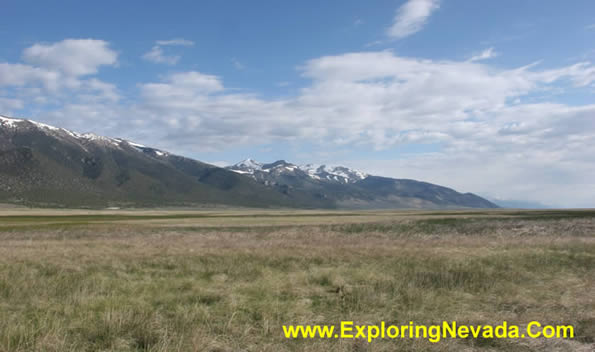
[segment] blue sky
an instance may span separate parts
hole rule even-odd
[[[75,130],[125,138],[219,165],[250,157],[263,161],[284,159],[295,162],[339,163],[379,175],[425,180],[492,197],[533,201],[558,206],[595,206],[595,65],[595,4],[591,1],[456,1],[452,0],[251,2],[241,1],[103,1],[99,2],[61,1],[59,6],[45,1],[3,1],[0,39],[0,114],[27,118]]]

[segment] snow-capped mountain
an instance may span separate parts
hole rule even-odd
[[[237,173],[244,174],[253,174],[258,171],[262,171],[262,164],[255,161],[249,158],[228,167],[227,168]]]
[[[98,207],[109,206],[223,205],[256,207],[277,206],[312,206],[307,199],[296,200],[228,170],[119,138],[111,138],[89,133],[80,133],[29,120],[0,116],[0,203],[15,203],[48,206]]]
[[[251,178],[264,185],[289,195],[296,194],[307,196],[327,202],[331,202],[339,207],[352,208],[428,208],[461,207],[495,207],[495,205],[484,199],[470,193],[462,194],[448,188],[419,181],[403,179],[397,179],[375,176],[343,166],[332,166],[312,164],[295,165],[284,160],[280,160],[270,163],[262,163],[251,159],[247,159],[227,167],[227,169]]]
[[[237,173],[250,175],[254,179],[259,180],[265,178],[270,178],[266,175],[274,175],[276,176],[283,175],[306,176],[314,180],[325,182],[333,182],[345,184],[355,183],[366,178],[368,175],[360,171],[351,169],[343,166],[332,166],[313,164],[298,165],[286,162],[285,160],[279,160],[275,162],[266,164],[257,162],[249,158],[235,164],[227,167],[228,169]]]
[[[396,179],[374,176],[342,166],[332,166],[308,164],[298,165],[281,160],[270,163],[261,163],[248,159],[227,168],[221,168],[126,140],[101,136],[90,133],[80,133],[34,121],[0,116],[0,202],[50,206],[109,206],[224,205],[254,207],[347,208],[459,208],[463,207],[486,208],[496,207],[493,203],[470,193],[463,194],[448,188],[414,180]]]
[[[82,149],[86,150],[86,146],[90,144],[101,145],[110,145],[117,148],[130,147],[140,152],[151,154],[156,157],[167,156],[167,152],[158,149],[152,148],[120,138],[113,138],[101,136],[91,133],[80,133],[65,129],[30,120],[10,118],[0,115],[0,127],[3,127],[9,131],[15,132],[20,131],[34,130],[42,132],[47,135],[68,142],[79,142],[78,144]]]
[[[309,176],[316,179],[341,182],[346,183],[353,183],[364,179],[369,175],[363,172],[342,166],[332,166],[311,164],[300,165],[300,169],[308,173]]]

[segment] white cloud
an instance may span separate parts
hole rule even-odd
[[[167,55],[164,53],[163,46],[194,46],[195,43],[193,41],[185,39],[177,38],[178,39],[164,40],[160,40],[156,41],[156,45],[153,46],[150,51],[146,53],[142,56],[144,60],[150,61],[156,63],[160,63],[164,64],[173,65],[177,64],[181,57],[178,55]]]
[[[469,60],[471,62],[486,60],[497,56],[498,54],[493,50],[495,49],[491,47],[483,51],[477,55],[472,56]]]
[[[409,36],[421,30],[426,23],[430,15],[439,8],[440,0],[409,0],[398,9],[392,26],[387,30],[387,34],[391,37],[399,39]]]
[[[502,70],[479,62],[461,61],[438,61],[401,57],[389,52],[363,52],[317,58],[303,65],[303,75],[313,82],[291,99],[271,100],[226,90],[220,78],[197,72],[183,72],[168,76],[162,82],[143,84],[141,89],[144,102],[136,108],[136,114],[144,117],[148,132],[163,143],[162,147],[191,154],[193,150],[222,150],[234,145],[262,144],[277,141],[312,143],[326,150],[341,149],[341,145],[363,148],[367,146],[382,149],[411,144],[437,143],[441,145],[439,152],[415,154],[406,159],[352,163],[369,171],[395,177],[411,177],[453,186],[457,189],[516,199],[521,194],[532,200],[561,205],[588,204],[589,198],[567,186],[570,181],[593,188],[595,182],[585,178],[595,164],[595,106],[572,107],[561,104],[545,103],[526,104],[510,102],[529,95],[539,94],[553,84],[592,84],[595,80],[592,74],[593,66],[585,63],[549,70],[538,70],[533,66]]]
[[[149,83],[141,85],[141,95],[149,102],[169,104],[168,101],[175,105],[180,103],[185,104],[191,104],[193,99],[199,99],[205,95],[223,90],[223,85],[218,77],[193,71],[178,73],[167,76],[163,83]]]
[[[77,92],[76,96],[51,112],[40,115],[43,121],[74,129],[127,138],[192,157],[199,152],[226,150],[233,146],[259,145],[278,142],[312,145],[332,155],[333,151],[357,149],[366,150],[396,148],[406,145],[430,144],[439,146],[432,152],[419,152],[386,160],[344,160],[347,164],[387,176],[416,178],[450,186],[462,191],[469,191],[511,199],[522,197],[543,203],[565,205],[586,205],[595,195],[595,182],[586,177],[595,173],[595,105],[572,106],[549,101],[548,90],[588,87],[595,83],[595,68],[589,61],[552,69],[540,69],[538,64],[504,70],[479,60],[432,60],[400,56],[389,51],[369,51],[314,58],[301,67],[303,77],[311,81],[294,96],[281,99],[271,99],[226,88],[221,77],[194,71],[172,73],[157,80],[139,84],[139,99],[130,104],[119,102],[118,87],[94,78],[70,80],[69,86],[59,85],[57,91]],[[0,63],[0,85],[14,90],[31,92],[27,97],[3,94],[0,107],[13,109],[32,104],[50,82],[59,82],[68,77],[63,71],[28,65]],[[480,56],[494,55],[489,49]]]
[[[565,78],[571,80],[575,86],[580,87],[591,85],[595,80],[595,67],[589,62],[581,62],[576,64],[558,69],[555,69],[536,73],[535,76],[544,81],[550,83]]]
[[[63,76],[60,72],[47,70],[47,69],[21,64],[0,63],[0,86],[17,86],[22,87],[31,84],[41,83],[49,90],[56,90],[60,84],[60,80]]]
[[[156,63],[162,63],[172,65],[176,65],[179,60],[181,56],[168,56],[164,54],[163,49],[158,45],[154,45],[151,50],[143,55],[143,59]]]
[[[117,62],[117,53],[109,48],[108,42],[102,40],[88,39],[67,39],[60,42],[49,44],[36,44],[26,49],[23,54],[23,59],[27,62],[43,68],[59,71],[72,76],[79,76],[95,74],[100,66],[107,65],[115,65]]]
[[[90,99],[95,101],[100,100],[104,100],[108,102],[116,102],[120,100],[120,96],[117,88],[115,85],[98,80],[98,79],[93,78],[86,81],[82,84],[82,93],[87,93],[84,97],[88,100]]]
[[[595,160],[592,155],[595,139],[592,134],[589,139],[568,149],[564,144],[573,138],[564,138],[550,147],[543,147],[549,140],[544,140],[539,144],[531,143],[521,147],[511,147],[502,141],[501,151],[472,150],[474,146],[481,148],[482,144],[472,144],[466,149],[416,155],[392,159],[373,160],[374,158],[363,160],[347,160],[349,164],[375,174],[396,177],[417,179],[449,186],[461,192],[472,192],[487,196],[511,199],[530,200],[562,207],[592,207],[595,190],[595,181],[589,176],[595,173]],[[561,147],[564,152],[560,153],[554,147]]]
[[[0,101],[0,113],[7,113],[16,109],[39,107],[44,105],[59,106],[65,102],[117,102],[120,98],[117,86],[102,81],[94,77],[86,77],[96,73],[101,65],[116,65],[117,53],[109,49],[109,44],[101,40],[83,39],[68,39],[60,42],[48,44],[36,44],[24,50],[22,56],[29,64],[0,62]]]
[[[167,40],[160,40],[156,41],[157,46],[158,45],[165,46],[169,45],[172,46],[194,46],[195,44],[193,41],[185,39],[179,38],[175,39]]]
[[[342,144],[354,143],[382,149],[401,144],[412,143],[442,142],[453,148],[465,149],[470,142],[468,136],[478,134],[498,138],[530,126],[530,120],[520,120],[504,113],[512,100],[538,92],[550,84],[568,79],[590,84],[595,78],[590,76],[592,66],[584,64],[553,70],[533,71],[526,67],[512,70],[498,70],[477,62],[437,61],[400,57],[388,52],[366,52],[324,57],[309,61],[303,68],[304,76],[312,79],[312,84],[305,88],[295,98],[279,100],[266,100],[253,95],[236,93],[225,90],[222,81],[218,77],[197,72],[183,72],[168,76],[162,82],[141,84],[141,91],[148,116],[165,121],[168,136],[192,139],[191,143],[201,143],[201,147],[258,142],[263,143],[277,139],[303,139]],[[536,120],[547,125],[546,113]],[[535,137],[521,131],[524,138]]]

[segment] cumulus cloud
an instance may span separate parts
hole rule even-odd
[[[68,75],[79,76],[93,74],[97,73],[98,68],[103,65],[113,65],[117,63],[117,53],[111,49],[106,41],[91,39],[67,39],[60,42],[49,44],[36,44],[26,49],[23,54],[23,58],[26,62],[41,67],[62,72]]]
[[[34,67],[29,65],[9,63],[0,63],[0,86],[17,86],[21,87],[27,85],[40,83],[49,90],[56,90],[60,84],[59,79],[63,76],[60,72],[38,67]]]
[[[387,35],[393,38],[400,39],[411,35],[421,30],[432,13],[439,8],[440,0],[409,0],[398,9],[391,27],[387,31]]]
[[[252,94],[242,94],[224,88],[221,78],[194,71],[177,73],[167,76],[160,82],[140,84],[142,101],[139,107],[146,106],[147,116],[154,115],[172,128],[164,129],[170,137],[180,133],[180,139],[198,137],[202,144],[211,146],[270,141],[277,139],[308,139],[343,144],[354,143],[382,149],[401,144],[442,142],[454,148],[465,148],[470,134],[479,134],[492,138],[521,133],[526,138],[532,137],[521,130],[535,123],[552,127],[546,119],[552,112],[522,119],[515,115],[506,113],[513,101],[530,94],[535,94],[549,85],[569,80],[582,84],[593,83],[592,66],[587,63],[556,69],[539,71],[524,67],[507,70],[496,69],[478,62],[460,61],[436,61],[402,57],[389,52],[363,52],[317,58],[303,65],[303,75],[313,82],[293,98],[274,100],[264,99]]]
[[[104,82],[96,78],[92,78],[83,82],[81,86],[81,93],[87,93],[84,97],[88,100],[104,100],[108,102],[113,103],[120,101],[120,95],[117,87],[113,84]]]
[[[117,53],[109,48],[109,43],[101,40],[85,39],[69,39],[58,42],[47,44],[36,44],[24,50],[22,56],[26,64],[18,63],[0,62],[0,97],[3,101],[0,107],[5,113],[9,111],[27,106],[48,104],[59,105],[63,101],[96,101],[117,102],[120,98],[117,87],[91,76],[97,73],[101,66],[117,64]]]
[[[170,101],[174,104],[184,102],[189,99],[199,98],[207,94],[223,90],[223,85],[218,77],[211,75],[203,74],[199,72],[191,71],[190,72],[178,73],[168,75],[164,81],[160,83],[149,83],[141,85],[141,91],[142,95],[147,101],[157,103]]]
[[[75,77],[78,97],[41,116],[43,121],[74,129],[131,139],[188,156],[235,147],[279,142],[315,146],[332,157],[333,151],[355,148],[366,150],[398,149],[402,146],[436,145],[432,152],[419,152],[386,160],[336,160],[372,173],[396,177],[409,177],[447,185],[462,191],[470,191],[501,198],[514,199],[521,195],[530,200],[559,205],[587,205],[595,194],[595,182],[587,177],[595,172],[595,105],[568,105],[553,101],[549,90],[588,89],[595,81],[595,67],[587,61],[561,67],[544,69],[538,64],[506,69],[496,67],[483,60],[433,60],[401,56],[389,51],[366,51],[319,57],[305,62],[300,68],[302,76],[310,82],[293,96],[280,99],[265,98],[257,94],[226,88],[222,77],[197,71],[176,72],[138,84],[139,98],[129,103],[118,102],[118,87],[94,78]],[[17,89],[45,89],[46,81],[53,82],[52,74],[66,78],[64,71],[38,66],[0,63],[0,85]],[[4,108],[18,109],[25,97],[0,94]],[[484,58],[494,54],[491,49],[477,55]]]
[[[530,96],[538,95],[552,86],[591,85],[595,80],[592,74],[593,66],[587,62],[554,69],[537,69],[535,65],[509,69],[498,69],[478,61],[441,61],[404,57],[386,51],[353,53],[322,57],[308,61],[302,67],[302,74],[312,82],[293,98],[273,100],[226,89],[221,78],[194,71],[168,75],[160,82],[147,83],[140,85],[142,101],[135,107],[134,115],[143,117],[144,125],[136,127],[160,141],[162,147],[191,154],[193,150],[222,150],[232,146],[261,144],[281,141],[313,143],[328,151],[330,145],[380,149],[393,148],[401,145],[440,144],[439,152],[415,154],[412,158],[350,163],[373,172],[395,177],[411,177],[453,186],[458,189],[509,198],[523,194],[536,201],[559,205],[587,204],[588,198],[579,192],[571,192],[564,183],[570,181],[593,188],[595,183],[582,176],[594,171],[585,165],[595,165],[595,105],[573,107],[557,103],[521,103]],[[526,179],[532,179],[535,184],[527,185]]]

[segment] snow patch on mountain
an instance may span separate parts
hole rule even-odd
[[[144,145],[140,144],[129,141],[126,141],[128,144],[134,147],[141,148],[148,148]]]
[[[262,168],[263,164],[257,162],[252,159],[248,158],[234,165],[235,166],[239,168],[248,168],[256,170],[262,170]]]
[[[252,159],[248,158],[233,165],[228,167],[227,168],[232,171],[237,173],[244,174],[253,174],[257,171],[264,171],[263,168],[263,164],[257,162]]]
[[[115,147],[119,148],[122,140],[102,136],[91,133],[85,133],[79,135],[79,139],[85,139],[86,141],[95,142],[101,142],[109,144]]]
[[[149,148],[144,145],[118,138],[111,138],[91,133],[78,133],[67,129],[55,127],[47,124],[30,120],[11,118],[1,115],[0,116],[0,127],[11,128],[31,128],[31,126],[49,135],[59,138],[71,138],[75,139],[80,147],[86,150],[85,145],[92,143],[104,145],[108,145],[113,147],[120,148],[123,143],[128,144],[136,150],[144,153],[151,152],[156,156],[166,156],[170,154],[153,148]]]
[[[17,123],[24,121],[24,120],[10,118],[0,115],[0,124],[5,127],[10,127],[15,128]]]
[[[127,144],[134,148],[136,150],[140,152],[153,154],[154,156],[158,156],[160,157],[169,155],[169,153],[154,148],[148,147],[144,145],[125,140],[119,140],[119,141]]]
[[[353,183],[366,178],[369,174],[342,166],[332,166],[313,164],[296,165],[282,160],[267,164],[261,163],[249,158],[228,167],[226,168],[237,173],[250,175],[256,179],[256,173],[273,173],[281,175],[286,174],[296,174],[296,172],[304,174],[312,179],[320,181],[326,181],[344,183]]]
[[[62,131],[60,130],[66,131],[68,130],[66,130],[49,125],[43,123],[32,121],[28,121],[31,123],[40,128],[44,128],[53,131]],[[73,132],[69,131],[67,132],[71,132],[71,133]]]
[[[326,179],[338,181],[342,181],[346,183],[356,182],[365,178],[369,175],[357,170],[352,169],[342,166],[335,166],[315,164],[306,164],[300,166],[300,169],[308,173],[312,178],[321,179]]]

